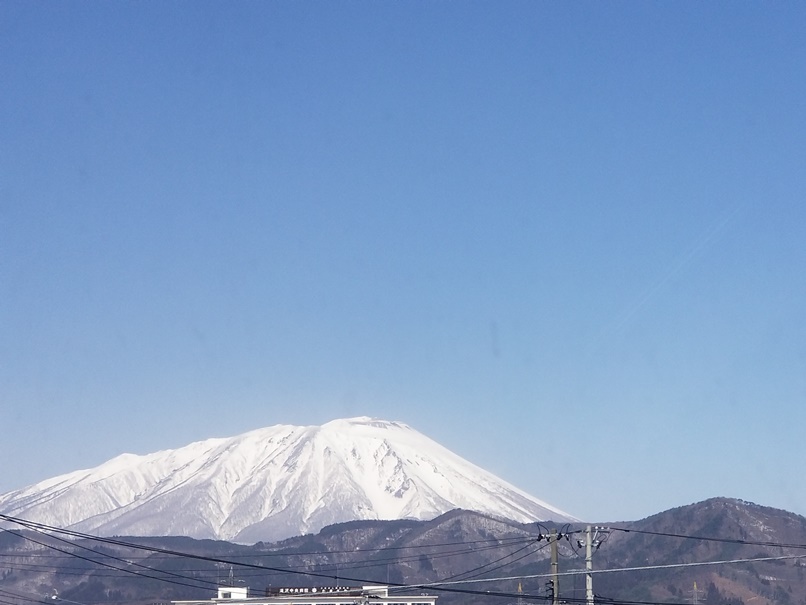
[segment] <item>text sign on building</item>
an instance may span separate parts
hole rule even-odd
[[[288,595],[295,595],[337,593],[348,593],[362,590],[362,587],[336,586],[327,586],[323,587],[290,587],[270,588],[266,591],[271,594]]]

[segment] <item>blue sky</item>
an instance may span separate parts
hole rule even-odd
[[[462,456],[573,515],[592,521],[630,520],[714,496],[732,496],[806,515],[806,487],[799,473],[806,456],[806,38],[801,34],[806,12],[801,3],[455,2],[77,3],[5,2],[0,8],[0,403],[2,418],[0,493],[104,461],[122,452],[145,453],[276,424],[321,424],[335,418],[362,415],[404,421]]]

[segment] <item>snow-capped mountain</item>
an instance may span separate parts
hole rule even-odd
[[[321,426],[298,426],[280,425],[252,431],[236,437],[204,440],[181,448],[142,455],[123,454],[95,468],[62,475],[0,496],[1,514],[98,535],[183,535],[198,538],[216,538],[239,542],[272,541],[316,531],[329,524],[359,519],[430,519],[455,508],[473,510],[521,522],[575,520],[571,516],[531,496],[465,460],[403,423],[361,417],[333,421]]]

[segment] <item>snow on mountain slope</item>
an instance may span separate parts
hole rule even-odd
[[[0,496],[0,513],[73,530],[102,535],[183,535],[199,538],[217,538],[240,542],[271,541],[317,531],[328,524],[361,519],[430,519],[455,508],[474,510],[521,522],[544,520],[575,520],[571,516],[531,496],[456,455],[405,424],[362,417],[332,421],[322,426],[273,426],[230,438],[209,439],[180,448],[141,456],[124,454],[92,469],[65,474]]]

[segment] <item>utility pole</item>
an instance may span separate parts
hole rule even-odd
[[[551,559],[552,589],[552,605],[559,605],[559,582],[558,559],[558,537],[556,529],[551,529],[549,539],[551,551]]]
[[[594,605],[594,598],[592,576],[592,558],[593,552],[599,548],[604,541],[599,539],[600,534],[605,535],[609,534],[609,529],[605,527],[591,527],[589,524],[586,528],[586,536],[585,540],[578,540],[577,544],[580,548],[584,545],[586,549],[586,555],[585,559],[586,567],[586,605]]]
[[[592,529],[590,525],[587,525],[586,530],[586,605],[594,605],[594,599],[592,573]]]

